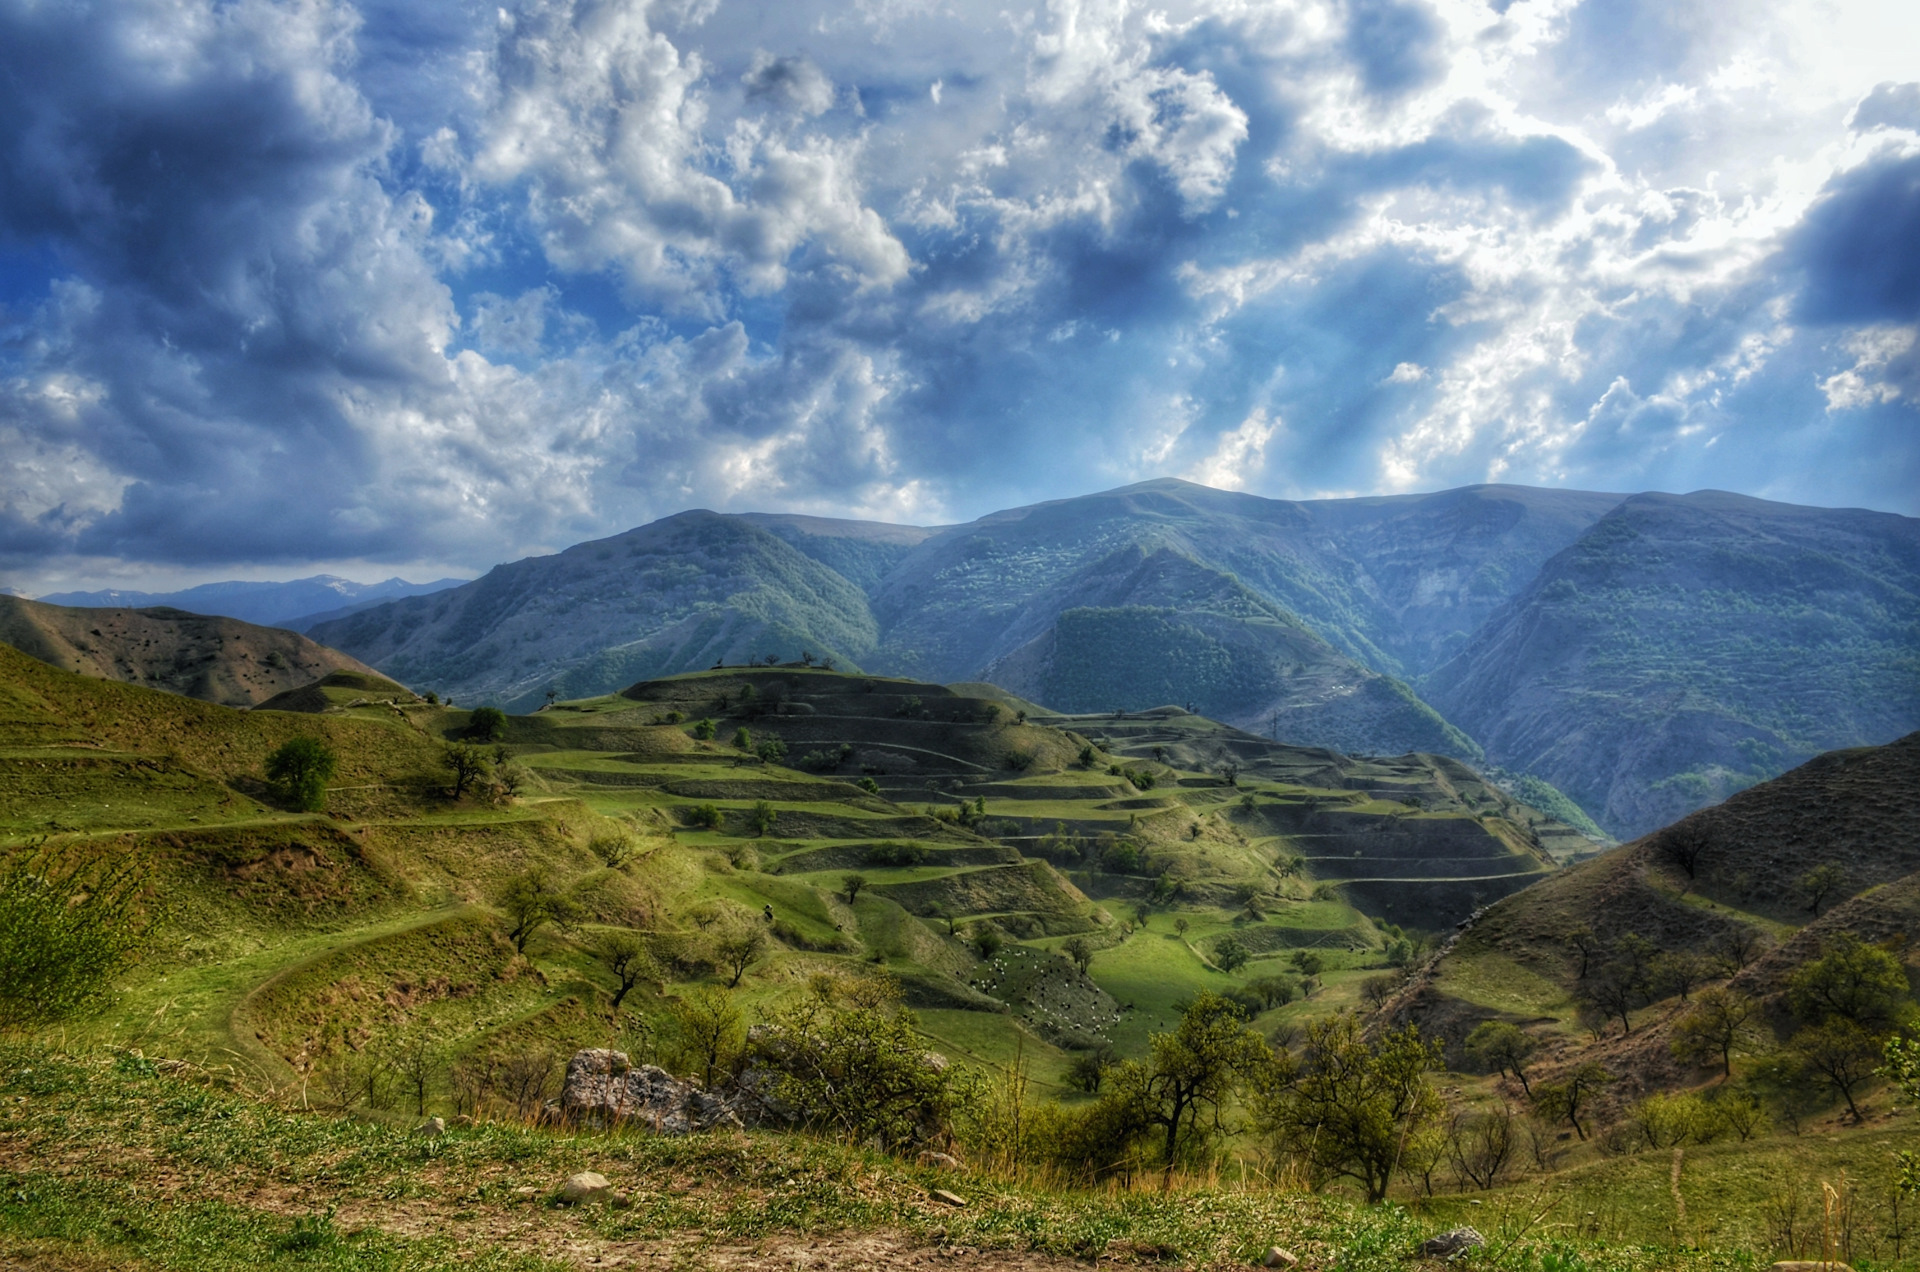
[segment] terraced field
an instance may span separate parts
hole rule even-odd
[[[248,714],[68,674],[1,649],[0,776],[7,843],[83,853],[95,844],[141,856],[170,914],[165,938],[93,1028],[158,1052],[243,1069],[252,1080],[340,1099],[368,1063],[431,1055],[430,1104],[458,1104],[470,1074],[528,1063],[547,1072],[574,1046],[612,1042],[648,1057],[672,1053],[671,1008],[700,984],[724,986],[747,1020],[821,971],[887,968],[935,1046],[982,1063],[1027,1062],[1038,1082],[1061,1091],[1075,1053],[1139,1051],[1197,989],[1237,993],[1264,1025],[1356,1001],[1358,982],[1408,958],[1414,940],[1543,875],[1586,843],[1453,761],[1422,755],[1369,760],[1266,741],[1175,709],[1101,717],[1054,716],[1002,694],[791,666],[720,670],[641,683],[621,693],[509,718],[499,739],[476,739],[474,715],[423,702],[388,682],[339,676]],[[267,752],[303,732],[326,738],[342,756],[322,815],[284,811],[261,775]],[[515,944],[501,904],[509,883],[532,872],[567,899],[569,915]],[[602,944],[624,930],[642,942],[648,970],[616,1011]],[[490,773],[456,801],[443,762],[448,745],[474,747]],[[742,935],[752,950],[736,962],[719,952]]]

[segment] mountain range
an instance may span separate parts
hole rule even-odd
[[[390,599],[433,592],[457,585],[465,580],[448,578],[417,584],[395,577],[368,585],[328,573],[284,582],[221,581],[165,593],[114,590],[80,591],[49,594],[36,598],[43,603],[67,607],[174,608],[198,614],[224,616],[255,624],[284,627],[300,632],[315,622],[339,617]]]

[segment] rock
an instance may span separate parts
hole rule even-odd
[[[1262,1259],[1262,1266],[1266,1268],[1290,1268],[1296,1266],[1299,1258],[1286,1249],[1276,1246],[1270,1246]]]
[[[429,1119],[414,1130],[415,1134],[431,1138],[441,1136],[446,1132],[447,1124],[443,1118],[436,1116]]]
[[[744,1125],[725,1096],[678,1079],[651,1064],[634,1068],[624,1053],[606,1049],[587,1049],[576,1053],[569,1062],[557,1109],[559,1119],[569,1124],[608,1127],[620,1124],[640,1124],[671,1136],[721,1128],[739,1129]]]
[[[540,1190],[530,1186],[522,1186],[514,1189],[513,1194],[516,1199],[526,1201],[534,1200],[539,1196]]]
[[[930,1150],[926,1150],[919,1155],[919,1162],[923,1165],[945,1170],[960,1171],[965,1169],[964,1163],[952,1154]]]
[[[966,1200],[953,1192],[943,1189],[934,1189],[929,1191],[929,1196],[933,1199],[947,1205],[958,1208],[962,1208],[968,1205]]]
[[[1419,1249],[1419,1254],[1426,1257],[1451,1258],[1467,1250],[1484,1246],[1485,1238],[1472,1227],[1459,1227],[1441,1233],[1423,1243]]]
[[[611,1192],[611,1183],[606,1177],[596,1172],[584,1171],[568,1177],[560,1187],[557,1197],[563,1203],[571,1205],[586,1204],[606,1199]]]

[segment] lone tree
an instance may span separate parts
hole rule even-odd
[[[1062,944],[1061,950],[1073,963],[1080,972],[1087,973],[1096,952],[1092,944],[1083,936],[1076,935]]]
[[[1221,1127],[1221,1118],[1242,1084],[1272,1063],[1272,1052],[1264,1040],[1246,1026],[1239,1008],[1226,999],[1203,990],[1185,1010],[1173,1033],[1151,1035],[1148,1062],[1127,1061],[1108,1073],[1108,1087],[1120,1104],[1130,1108],[1139,1125],[1160,1134],[1167,1181],[1177,1163]]]
[[[1542,1116],[1549,1121],[1566,1120],[1582,1141],[1588,1136],[1579,1119],[1580,1112],[1589,1106],[1603,1088],[1616,1079],[1597,1062],[1591,1061],[1579,1066],[1561,1081],[1543,1085],[1542,1090],[1535,1095],[1535,1103]]]
[[[505,737],[508,725],[507,715],[499,708],[491,705],[477,708],[470,716],[466,732],[469,737],[481,742],[495,742]]]
[[[869,881],[862,875],[855,873],[844,876],[842,882],[842,889],[850,906],[854,902],[860,891],[866,887]]]
[[[1303,1161],[1315,1186],[1344,1176],[1361,1185],[1370,1204],[1382,1200],[1396,1171],[1417,1157],[1431,1156],[1446,1108],[1426,1076],[1441,1063],[1439,1045],[1423,1040],[1414,1024],[1383,1035],[1376,1045],[1369,1045],[1355,1016],[1344,1013],[1310,1025],[1301,1060],[1276,1055],[1270,1084],[1256,1092],[1254,1103],[1260,1124],[1283,1147]]]
[[[723,1074],[734,1067],[744,1048],[745,1030],[741,1014],[726,991],[710,986],[701,986],[681,997],[669,1009],[682,1070],[690,1073],[697,1069],[703,1085],[712,1086],[716,1073]]]
[[[714,939],[713,950],[715,957],[730,974],[728,989],[736,988],[745,973],[762,955],[768,943],[765,934],[757,927],[744,925],[723,931]]]
[[[1524,1068],[1540,1047],[1538,1041],[1509,1022],[1486,1021],[1476,1027],[1468,1036],[1464,1044],[1467,1055],[1478,1064],[1503,1075],[1510,1074],[1522,1083],[1524,1093],[1531,1099],[1532,1093]]]
[[[1229,935],[1224,937],[1214,946],[1213,961],[1224,972],[1231,973],[1244,966],[1250,957],[1249,951],[1236,937]]]
[[[456,743],[448,746],[443,756],[443,764],[454,780],[452,798],[458,801],[477,780],[486,775],[488,768],[488,761],[485,753],[480,747],[470,744]]]
[[[1717,986],[1701,993],[1692,1012],[1674,1027],[1671,1048],[1676,1058],[1695,1063],[1719,1061],[1725,1077],[1731,1078],[1731,1054],[1745,1042],[1748,1023],[1755,1014],[1756,1006],[1750,998],[1736,990]]]
[[[765,800],[755,801],[750,811],[749,822],[756,835],[763,837],[773,829],[776,823],[776,814],[772,804]]]
[[[639,937],[633,932],[622,930],[603,935],[593,946],[594,957],[617,979],[618,987],[612,998],[611,1006],[616,1012],[626,997],[642,979],[650,979],[657,970]]]
[[[132,856],[81,857],[71,850],[42,850],[22,852],[0,866],[0,1029],[68,1017],[107,989],[114,975],[133,958],[157,919],[154,912],[143,904],[144,865]]]
[[[581,913],[579,905],[562,891],[545,868],[537,866],[510,878],[502,890],[499,903],[509,922],[508,935],[517,952],[524,953],[528,942],[537,931],[550,924],[566,927],[574,923]]]
[[[337,769],[337,755],[327,742],[318,737],[302,735],[285,742],[267,758],[265,773],[281,799],[299,811],[321,811],[324,806],[326,785]]]
[[[1844,872],[1837,863],[1828,862],[1817,866],[1805,873],[1796,881],[1796,885],[1808,901],[1808,910],[1817,917],[1822,904],[1844,884]]]

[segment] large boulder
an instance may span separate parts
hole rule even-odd
[[[637,1123],[664,1134],[681,1135],[714,1129],[741,1128],[742,1122],[725,1097],[680,1079],[653,1065],[632,1066],[627,1054],[608,1049],[588,1049],[577,1052],[569,1061],[558,1105],[559,1117],[568,1123],[600,1127]]]

